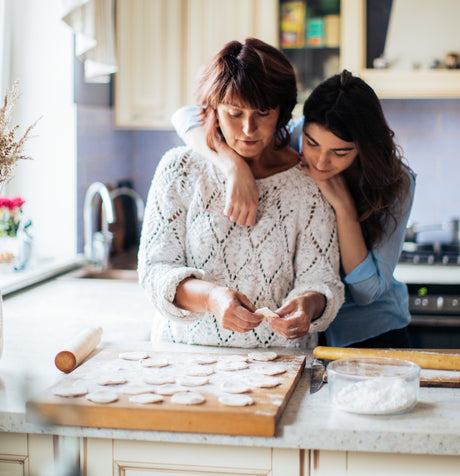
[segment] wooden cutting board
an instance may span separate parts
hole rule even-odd
[[[441,387],[456,388],[460,388],[460,371],[456,371],[428,369],[422,369],[420,376],[420,386],[425,387]]]
[[[292,393],[300,377],[305,364],[305,356],[279,355],[276,360],[270,362],[248,361],[249,369],[234,371],[218,370],[208,377],[209,381],[208,385],[197,387],[186,387],[191,391],[196,391],[205,396],[206,401],[198,405],[183,405],[171,402],[171,397],[165,395],[163,402],[154,404],[137,404],[129,401],[130,396],[121,392],[129,385],[146,385],[143,381],[144,374],[150,372],[174,374],[177,378],[186,373],[186,369],[192,365],[195,354],[189,353],[159,353],[149,352],[153,357],[166,358],[171,364],[161,369],[144,369],[138,361],[127,361],[119,358],[119,354],[126,351],[107,349],[101,351],[42,394],[27,402],[26,409],[26,417],[28,421],[39,421],[54,424],[76,426],[181,432],[189,432],[236,435],[274,436],[276,429],[276,424]],[[282,382],[278,386],[271,388],[254,388],[248,394],[254,399],[254,404],[246,407],[225,406],[217,400],[223,393],[220,387],[224,380],[237,378],[243,382],[262,375],[258,372],[262,366],[281,365],[287,370],[276,377]],[[98,377],[114,373],[126,375],[128,382],[122,385],[109,387],[118,392],[119,400],[109,404],[96,404],[89,401],[85,396],[75,397],[58,397],[52,392],[58,387],[76,382],[84,383],[89,391],[107,389],[97,384]],[[215,359],[230,358],[229,354],[215,354]],[[216,363],[207,366],[216,368]]]

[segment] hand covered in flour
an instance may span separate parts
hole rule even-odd
[[[287,339],[294,339],[302,337],[307,334],[312,321],[321,316],[326,305],[326,298],[322,294],[315,292],[310,292],[305,295],[294,298],[285,303],[283,306],[276,311],[280,318],[266,318],[268,323],[275,333]]]
[[[224,329],[242,333],[250,331],[259,325],[262,321],[264,317],[254,313],[255,307],[244,294],[229,288],[219,286],[214,288],[209,294],[208,303],[209,310],[214,314]]]

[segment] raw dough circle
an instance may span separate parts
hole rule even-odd
[[[245,383],[235,380],[227,380],[223,382],[221,387],[223,391],[228,392],[226,393],[238,394],[245,393],[251,390],[251,387]]]
[[[117,393],[111,391],[105,390],[100,390],[102,391],[97,391],[87,394],[86,397],[89,400],[95,403],[105,404],[114,402],[118,400],[118,396]]]
[[[188,387],[192,387],[201,386],[205,385],[209,383],[209,379],[207,377],[195,376],[191,376],[187,375],[178,379],[178,383],[181,385]]]
[[[143,379],[145,383],[152,385],[156,385],[173,384],[176,382],[175,377],[172,375],[159,375],[153,374],[155,375],[145,375]]]
[[[254,401],[249,395],[237,394],[233,394],[229,395],[223,395],[218,398],[219,402],[225,405],[230,406],[246,406],[251,405],[255,402]]]
[[[278,314],[271,310],[267,307],[263,307],[258,309],[253,313],[262,315],[265,318],[278,318],[280,317]]]
[[[248,354],[248,357],[253,360],[258,361],[270,361],[275,360],[278,356],[279,355],[275,352],[269,351],[256,351]]]
[[[146,385],[132,385],[124,387],[119,391],[122,393],[128,395],[137,395],[145,393],[150,393],[152,392],[152,388]]]
[[[104,385],[102,386],[111,385],[119,385],[123,384],[127,382],[127,380],[124,376],[120,375],[107,375],[109,376],[104,376],[97,379],[96,383],[99,385]]]
[[[198,355],[194,360],[195,363],[201,365],[205,365],[212,364],[217,362],[217,358],[214,357],[209,355]]]
[[[135,403],[146,404],[155,403],[159,403],[163,401],[164,400],[162,396],[161,395],[149,393],[149,394],[145,393],[145,394],[134,395],[134,396],[129,397],[129,401]]]
[[[197,366],[190,367],[186,370],[186,374],[190,376],[199,376],[203,377],[205,376],[209,376],[215,373],[215,371],[213,368],[201,365],[195,365]]]
[[[175,384],[165,384],[156,389],[156,393],[161,394],[159,395],[164,395],[168,396],[169,395],[173,395],[176,393],[184,391],[183,387],[180,386]]]
[[[251,379],[251,385],[256,388],[272,388],[277,386],[281,384],[283,382],[279,379],[274,377],[265,376],[267,377],[259,376],[261,377]]]
[[[172,402],[181,404],[186,405],[192,405],[204,403],[206,399],[202,394],[195,392],[190,392],[186,391],[184,392],[179,392],[175,394],[170,398]]]
[[[269,376],[279,375],[286,372],[286,368],[283,365],[279,364],[274,364],[270,365],[266,365],[256,368],[256,372]]]
[[[229,355],[221,356],[219,360],[220,361],[228,360],[242,362],[247,362],[248,360],[248,356],[244,354],[233,354]]]
[[[246,361],[241,360],[229,359],[224,359],[226,360],[221,360],[217,363],[216,368],[220,370],[229,371],[234,371],[247,369],[249,366]]]
[[[64,397],[76,397],[88,394],[87,386],[82,383],[75,383],[71,384],[65,384],[58,387],[53,390],[53,394],[57,396]]]
[[[165,367],[170,365],[170,362],[165,358],[159,358],[150,357],[140,360],[142,366],[145,367],[160,368]]]
[[[119,354],[119,358],[126,360],[135,361],[149,358],[151,356],[148,353],[139,351],[136,351],[132,352],[126,352]]]

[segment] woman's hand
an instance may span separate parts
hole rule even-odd
[[[340,173],[326,180],[321,180],[315,179],[315,182],[325,198],[333,208],[336,216],[339,242],[341,263],[343,271],[347,275],[365,260],[369,252],[365,242],[355,203],[343,174]],[[309,169],[304,161],[301,168],[310,176]]]
[[[253,329],[259,325],[264,317],[254,313],[255,307],[244,294],[229,288],[219,286],[212,289],[208,298],[208,310],[213,313],[224,329],[241,333],[247,332]]]
[[[228,168],[226,173],[227,177],[226,200],[224,214],[239,225],[253,226],[255,224],[258,202],[258,191],[254,176],[247,162],[242,159],[232,158],[232,166]]]
[[[310,292],[305,295],[290,300],[286,304],[275,312],[281,317],[267,318],[268,323],[275,333],[287,339],[295,339],[305,336],[308,332],[311,322],[322,314],[326,305],[326,299],[324,295],[316,292]]]
[[[356,210],[354,202],[345,179],[341,173],[323,181],[317,180],[315,181],[318,187],[326,199],[333,208],[336,213],[338,213],[343,210],[356,216]]]

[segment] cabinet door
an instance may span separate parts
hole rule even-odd
[[[119,70],[115,78],[115,122],[117,126],[133,128],[172,128],[169,119],[172,112],[184,104],[185,44],[185,30],[186,0],[117,0],[117,42]]]
[[[210,60],[213,55],[227,42],[233,40],[243,41],[249,37],[255,37],[275,46],[278,46],[278,16],[279,0],[188,0],[187,29],[187,43],[186,65],[188,80],[186,86],[186,94],[187,104],[193,104],[195,100],[194,94],[197,76],[200,67]]]
[[[219,476],[302,476],[304,467],[301,463],[301,455],[303,451],[287,449],[227,446],[204,444],[189,444],[86,438],[84,448],[84,463],[88,476],[143,476],[194,476],[198,475]]]
[[[0,433],[0,475],[17,476],[29,475],[28,466],[28,453],[27,434],[4,433]]]
[[[399,454],[356,452],[313,450],[310,464],[310,472],[305,473],[314,476],[327,476],[331,475],[338,476],[385,476],[389,475],[396,476],[430,476],[434,474],[445,476],[455,476],[459,474],[460,457],[447,455]]]
[[[227,41],[254,36],[276,46],[278,42],[278,0],[117,0],[117,42],[119,70],[115,78],[115,122],[117,126],[136,129],[171,129],[170,116],[178,107],[195,103],[194,93],[199,67],[209,60]]]

